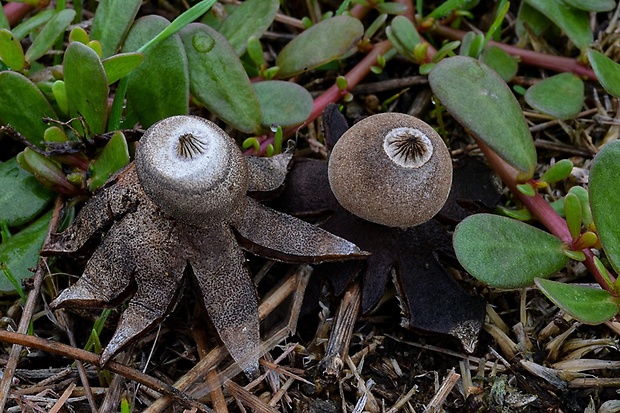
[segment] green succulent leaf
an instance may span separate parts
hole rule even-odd
[[[281,68],[277,75],[282,78],[288,78],[308,70],[310,70],[335,60],[339,58],[354,47],[358,40],[363,36],[364,30],[362,23],[358,19],[343,15],[326,19],[304,31],[284,47],[276,59],[276,65]]]
[[[459,53],[462,56],[468,56],[474,58],[478,58],[483,49],[485,45],[485,36],[481,33],[476,33],[471,31],[466,33],[463,37],[460,48]]]
[[[562,283],[550,280],[537,278],[535,282],[538,288],[558,307],[579,321],[588,324],[599,324],[609,320],[615,316],[618,312],[620,302],[617,297],[613,297],[609,292],[599,288]]]
[[[566,6],[562,0],[524,0],[531,6],[543,14],[563,30],[569,38],[575,45],[578,49],[585,50],[593,41],[593,33],[590,24],[588,12],[570,7]]]
[[[106,58],[115,54],[129,30],[136,16],[142,1],[140,0],[100,0],[98,7],[97,7],[90,35],[92,39],[100,41],[102,48],[102,57]]]
[[[110,176],[121,168],[128,164],[130,160],[127,142],[124,135],[121,131],[116,131],[110,140],[103,149],[101,153],[91,168],[91,176],[88,182],[89,191],[93,192],[104,184]]]
[[[137,67],[144,61],[144,53],[131,52],[129,53],[122,53],[114,55],[102,61],[106,74],[108,80],[108,84],[112,84],[128,74]]]
[[[495,71],[477,60],[462,55],[441,60],[431,71],[429,77],[430,85],[434,93],[451,114],[466,128],[486,144],[503,159],[519,171],[523,180],[532,178],[537,161],[537,156],[533,141],[520,106],[508,86]]]
[[[247,0],[242,3],[217,27],[217,31],[225,37],[226,37],[238,56],[242,55],[246,49],[248,41],[252,36],[260,38],[272,23],[276,15],[280,5],[279,0]]]
[[[551,21],[543,14],[525,2],[521,2],[519,7],[515,29],[518,36],[521,40],[530,33],[535,36],[539,36],[551,25]]]
[[[589,12],[605,12],[610,11],[615,9],[616,5],[616,0],[562,0],[565,4],[577,9],[582,10]]]
[[[415,61],[414,52],[416,45],[420,43],[421,39],[413,23],[407,18],[403,16],[395,16],[390,25],[386,30],[386,35],[396,50],[403,56],[412,61]]]
[[[581,203],[578,197],[574,194],[568,193],[564,199],[564,209],[567,225],[573,240],[577,239],[581,233],[582,219]]]
[[[298,125],[306,121],[313,108],[313,99],[309,92],[301,86],[295,83],[283,81],[264,81],[253,84],[254,88],[258,97],[262,112],[262,124],[266,126],[277,125],[284,127],[288,127]]]
[[[589,195],[586,189],[580,186],[574,186],[570,188],[569,193],[577,196],[580,202],[582,215],[582,220],[587,229],[592,223],[592,216],[589,199]]]
[[[183,29],[180,33],[188,59],[190,75],[190,89],[192,95],[225,122],[246,133],[260,132],[261,127],[261,112],[258,98],[246,73],[233,48],[223,36],[210,27],[201,23],[193,23]]]
[[[568,159],[562,159],[549,168],[541,177],[541,180],[549,183],[553,183],[558,182],[567,178],[571,174],[573,167],[573,163]]]
[[[47,23],[56,13],[53,9],[45,9],[37,14],[25,20],[21,23],[12,29],[12,31],[16,38],[21,41],[31,32],[35,29]]]
[[[88,128],[87,135],[105,133],[107,116],[107,104],[109,91],[107,79],[103,65],[97,53],[87,46],[78,42],[74,42],[69,45],[65,53],[63,65],[67,101],[70,117],[82,117]],[[81,122],[75,120],[72,125],[78,130],[82,129]]]
[[[43,135],[48,126],[43,120],[45,117],[56,119],[56,114],[50,104],[37,86],[24,76],[18,73],[10,71],[0,72],[0,97],[0,123],[10,126],[23,135],[31,142],[39,147],[43,148]]]
[[[22,225],[30,221],[40,213],[46,207],[53,197],[53,193],[41,185],[34,176],[19,167],[15,158],[0,164],[0,188],[4,188],[0,193],[0,221],[5,220],[9,227]]]
[[[14,36],[12,32],[3,28],[0,31],[0,59],[10,68],[15,71],[20,71],[24,69],[25,65],[25,59],[23,49],[19,40]]]
[[[10,25],[6,16],[4,12],[4,8],[2,7],[0,7],[0,28],[3,29],[10,29]]]
[[[179,34],[175,34],[144,51],[144,62],[131,72],[127,91],[127,108],[136,114],[143,127],[147,128],[159,120],[175,115],[183,115],[188,113],[189,107],[189,77],[187,59]],[[150,15],[138,19],[130,31],[123,47],[123,52],[135,52],[170,25],[165,18],[154,15]]]
[[[71,9],[65,9],[58,12],[51,17],[26,52],[25,57],[26,61],[32,62],[38,59],[51,49],[57,40],[65,31],[75,17],[75,11]]]
[[[597,77],[597,78],[605,90],[616,97],[620,97],[620,65],[613,60],[603,54],[603,53],[590,49],[588,52],[588,58]]]
[[[553,116],[559,119],[569,119],[575,117],[581,110],[585,98],[584,93],[584,83],[580,78],[571,73],[563,73],[545,79],[539,82],[528,89],[525,95],[525,99],[528,104],[539,111]]]
[[[503,288],[518,288],[532,285],[535,277],[547,277],[557,272],[567,264],[569,258],[564,255],[562,242],[552,235],[525,223],[501,216],[486,214],[476,214],[467,218],[457,225],[454,234],[453,242],[457,257],[462,266],[475,278],[494,287]]]
[[[33,275],[30,269],[36,266],[39,251],[45,239],[52,213],[51,210],[26,228],[0,244],[0,263],[6,265],[17,281],[20,283],[25,279]],[[10,294],[16,291],[13,285],[5,275],[0,270],[0,294]]]
[[[83,44],[87,44],[91,41],[89,35],[82,27],[76,26],[71,29],[69,36],[69,42],[79,42]]]
[[[495,70],[505,82],[510,81],[516,74],[518,70],[518,64],[517,59],[506,52],[502,49],[496,46],[491,46],[486,48],[485,48],[480,56],[480,60],[488,66]]]
[[[620,141],[615,141],[605,145],[594,158],[590,173],[590,202],[593,220],[598,232],[601,243],[609,261],[616,272],[620,275],[620,221],[618,213],[620,202],[620,192],[618,188],[618,171],[620,171]]]

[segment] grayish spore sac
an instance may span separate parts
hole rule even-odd
[[[137,149],[135,162],[116,174],[82,208],[69,228],[62,233],[53,235],[41,251],[43,255],[78,253],[98,235],[104,235],[77,282],[63,291],[49,304],[52,309],[67,307],[107,307],[119,304],[135,288],[120,319],[116,330],[100,357],[103,366],[125,347],[142,336],[165,318],[176,304],[187,273],[194,278],[202,304],[229,353],[249,377],[255,377],[259,371],[256,349],[260,347],[258,301],[243,249],[277,260],[300,263],[332,261],[365,257],[365,253],[353,244],[305,222],[268,208],[246,195],[249,189],[273,191],[284,181],[290,156],[285,155],[269,160],[248,160],[231,138],[212,122],[194,116],[175,116],[158,122],[146,131]]]
[[[365,220],[386,226],[405,228],[416,226],[428,221],[441,209],[449,195],[452,179],[452,161],[448,149],[440,136],[427,124],[413,116],[397,113],[384,113],[365,118],[346,131],[335,145],[329,159],[328,176],[331,189],[340,204],[350,212]]]

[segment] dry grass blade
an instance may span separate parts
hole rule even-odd
[[[36,305],[39,296],[42,283],[47,266],[44,258],[40,258],[38,263],[33,282],[33,288],[29,293],[22,315],[17,332],[21,335],[26,333]],[[14,345],[11,350],[0,385],[0,411],[5,411],[5,407],[17,364],[23,347],[19,345]],[[49,241],[50,234],[56,230],[59,224],[60,212],[63,202],[62,197],[57,195],[52,218],[48,227],[45,242]]]
[[[440,411],[442,406],[446,399],[449,394],[460,378],[461,376],[452,369],[444,380],[441,386],[429,403],[423,413],[435,413]]]
[[[27,347],[35,348],[46,352],[80,360],[95,365],[99,366],[99,356],[93,353],[60,343],[22,334],[0,330],[0,341]],[[159,380],[132,368],[116,362],[112,361],[106,365],[106,369],[142,384],[154,390],[170,397],[183,405],[196,408],[200,411],[211,412],[212,410],[175,388]]]
[[[257,348],[257,352],[263,354],[287,336],[296,328],[297,317],[304,291],[312,271],[310,265],[299,266],[299,270],[274,289],[261,303],[259,307],[259,314],[261,321],[289,296],[295,292],[296,311],[291,312],[287,325],[283,328],[275,332],[267,339],[266,343]],[[219,346],[211,351],[206,357],[202,359],[189,371],[182,377],[174,383],[174,387],[182,391],[187,391],[196,383],[200,382],[207,372],[225,359],[227,353],[223,346]],[[148,413],[161,413],[167,408],[171,401],[170,397],[162,397],[156,401],[143,412]],[[222,384],[240,372],[239,366],[233,364],[219,374],[219,384]],[[196,397],[200,397],[210,392],[213,382],[201,388],[192,388],[192,394]]]
[[[76,386],[76,385],[77,384],[73,383],[68,387],[67,387],[61,396],[51,409],[50,408],[49,413],[58,413],[63,407],[65,403],[72,393]]]

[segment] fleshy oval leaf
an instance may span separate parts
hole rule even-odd
[[[578,197],[581,205],[582,217],[582,221],[586,228],[589,228],[592,223],[592,216],[589,199],[589,195],[586,189],[580,186],[574,186],[570,188],[569,193],[574,194]]]
[[[46,24],[25,53],[25,59],[29,62],[33,62],[42,56],[51,49],[56,41],[64,32],[68,28],[75,16],[75,11],[71,9],[65,9],[56,13]]]
[[[535,281],[537,287],[558,307],[579,321],[588,324],[599,324],[607,321],[614,317],[618,312],[618,306],[619,302],[617,297],[613,297],[610,293],[600,288],[561,283],[555,281],[537,278]]]
[[[480,60],[498,73],[502,79],[506,82],[510,81],[516,74],[518,70],[518,64],[517,59],[502,49],[496,46],[491,46],[484,49],[480,56]]]
[[[603,54],[603,53],[590,49],[588,52],[588,58],[597,77],[597,78],[605,90],[612,95],[616,97],[620,97],[620,65],[613,60]]]
[[[114,55],[102,61],[106,74],[108,80],[108,84],[112,84],[126,75],[141,64],[144,60],[144,54],[136,52],[131,52],[129,53],[122,53]]]
[[[327,19],[311,27],[296,37],[282,49],[276,60],[276,64],[280,69],[277,75],[282,78],[288,78],[303,72],[317,67],[337,59],[350,50],[364,34],[363,24],[358,19],[348,16],[342,15]]]
[[[184,45],[188,60],[190,75],[190,89],[192,95],[225,122],[246,133],[258,132],[261,128],[261,113],[258,98],[246,73],[233,48],[223,36],[207,25],[200,23],[192,23],[179,32]]]
[[[127,109],[135,114],[144,128],[148,128],[157,121],[171,116],[187,114],[189,109],[189,77],[187,59],[183,45],[177,33],[147,49],[144,53],[144,61],[130,73],[127,94]],[[151,15],[139,18],[131,29],[123,46],[123,52],[135,52],[141,47],[169,26],[170,22],[164,18],[156,15]]]
[[[0,60],[10,68],[15,71],[20,71],[24,69],[25,65],[25,59],[23,49],[19,40],[14,36],[12,32],[3,28],[0,31]]]
[[[45,24],[56,14],[55,10],[48,8],[25,20],[21,23],[13,28],[12,31],[18,40],[22,40],[30,33],[35,29]]]
[[[545,79],[539,82],[528,89],[525,95],[525,99],[528,104],[539,111],[553,116],[559,119],[569,119],[575,117],[581,110],[585,98],[584,93],[584,83],[580,78],[571,73],[563,73]]]
[[[23,135],[31,142],[37,146],[43,148],[43,139],[44,133],[48,126],[43,120],[45,117],[56,119],[56,113],[39,88],[26,77],[18,73],[10,71],[0,72],[0,94],[2,97],[0,100],[0,123],[10,126]]]
[[[101,43],[102,51],[102,57],[106,58],[115,54],[129,30],[142,2],[141,0],[100,0],[99,4],[96,10],[90,35],[92,39],[97,40]]]
[[[573,167],[573,163],[568,159],[562,159],[549,168],[541,177],[541,180],[550,183],[555,183],[567,178],[571,174]]]
[[[91,168],[91,175],[88,182],[89,190],[93,192],[104,184],[110,176],[121,168],[128,164],[130,160],[128,146],[124,134],[120,131],[116,131],[103,149]]]
[[[586,11],[566,6],[563,1],[555,0],[525,0],[525,2],[543,14],[558,26],[564,32],[577,48],[584,50],[593,42],[593,33],[590,24],[589,15]]]
[[[620,191],[618,191],[618,171],[620,171],[620,141],[615,141],[605,145],[594,158],[590,173],[590,202],[593,220],[598,232],[601,243],[609,261],[616,272],[620,275],[620,221],[618,217],[620,202]]]
[[[451,114],[462,124],[507,162],[521,172],[524,179],[532,177],[537,160],[536,152],[533,141],[520,106],[518,102],[507,85],[495,71],[477,60],[464,56],[457,56],[441,60],[429,73],[429,82],[434,93]]]
[[[416,46],[421,41],[420,36],[412,22],[407,18],[403,16],[395,16],[390,25],[386,30],[386,35],[398,52],[409,60],[415,60],[413,52]]]
[[[276,125],[284,127],[288,127],[298,125],[304,122],[310,114],[313,108],[313,99],[309,92],[301,86],[295,83],[283,81],[262,81],[254,84],[254,88],[258,97],[262,112],[262,125],[267,126]]]
[[[615,9],[616,5],[615,0],[562,0],[562,2],[574,8],[590,12],[606,12]]]
[[[64,77],[69,113],[71,117],[82,117],[88,128],[87,135],[104,133],[106,128],[108,93],[109,95],[108,83],[103,65],[97,53],[87,46],[77,42],[70,44],[65,53],[63,65]],[[77,120],[72,123],[77,130],[81,130],[81,123]]]
[[[276,15],[280,5],[279,0],[247,0],[242,3],[217,27],[217,31],[225,36],[239,57],[246,51],[248,40],[253,36],[259,39],[272,23]]]
[[[6,220],[8,227],[23,225],[31,220],[43,210],[53,197],[53,193],[41,185],[32,174],[27,172],[18,166],[16,159],[14,158],[0,164],[0,188],[4,188],[0,193],[0,219]]]
[[[525,223],[501,216],[486,214],[476,214],[467,218],[456,226],[453,241],[456,255],[462,266],[475,278],[494,287],[501,288],[518,288],[532,285],[536,277],[547,277],[557,272],[567,264],[569,258],[564,255],[561,241],[552,235]]]
[[[36,266],[39,255],[39,251],[44,241],[49,223],[52,213],[50,211],[21,231],[0,244],[0,263],[6,265],[18,283],[33,275],[30,269]],[[15,288],[0,269],[0,295],[15,292]]]

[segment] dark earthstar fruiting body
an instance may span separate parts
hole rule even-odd
[[[270,258],[291,262],[321,262],[363,257],[367,255],[353,244],[305,222],[266,207],[246,195],[247,191],[271,191],[282,183],[290,156],[283,155],[263,160],[244,157],[232,139],[212,123],[192,116],[177,116],[155,123],[145,134],[136,155],[136,161],[110,179],[99,192],[85,204],[70,227],[63,233],[54,235],[40,252],[47,255],[78,252],[98,233],[105,232],[101,242],[87,263],[82,276],[74,285],[64,291],[49,305],[52,309],[66,307],[105,307],[117,304],[135,285],[136,291],[130,299],[113,336],[101,355],[102,365],[165,317],[173,307],[188,269],[198,288],[200,297],[214,326],[233,358],[250,377],[258,372],[258,349],[260,345],[258,303],[242,247]],[[265,171],[275,171],[278,179],[264,175]]]
[[[396,113],[384,113],[371,116],[357,123],[343,134],[334,147],[330,156],[328,173],[330,185],[334,194],[342,206],[356,215],[368,221],[392,227],[411,227],[428,221],[440,210],[449,195],[452,179],[452,165],[449,151],[440,136],[427,124],[412,116]]]

